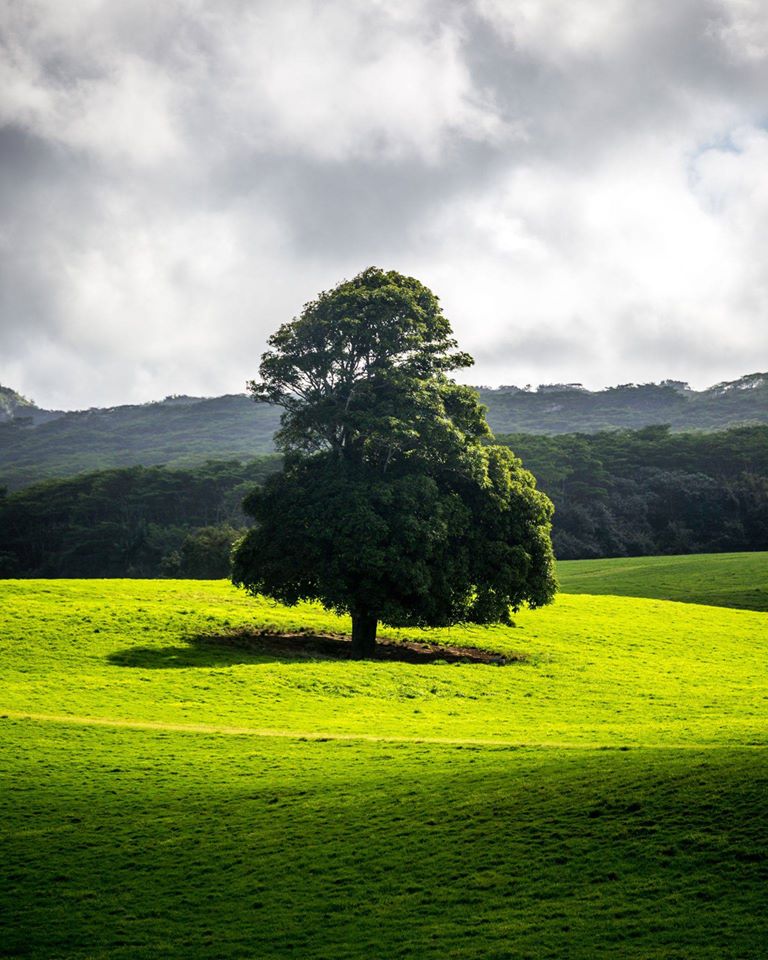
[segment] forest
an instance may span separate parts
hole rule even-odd
[[[190,470],[135,466],[94,472],[69,479],[45,481],[0,499],[0,577],[170,577],[213,578],[227,575],[231,545],[246,526],[241,504],[245,494],[281,465],[279,457],[265,456],[246,463],[235,461],[212,461]]]
[[[635,431],[623,430],[587,435],[540,436],[519,434],[496,437],[514,450],[556,505],[553,536],[556,557],[565,559],[718,552],[736,550],[764,550],[768,548],[768,426],[753,426],[712,433],[672,433],[667,426],[651,426]]]
[[[666,425],[640,429],[554,436],[507,434],[496,437],[520,457],[555,504],[553,542],[558,559],[571,559],[768,549],[768,426],[743,427],[712,433],[672,433]],[[230,547],[248,526],[240,505],[246,493],[282,465],[279,457],[266,455],[250,461],[212,461],[186,469],[136,466],[98,471],[68,479],[44,481],[0,497],[0,575],[6,577],[169,577],[214,578],[228,575]]]

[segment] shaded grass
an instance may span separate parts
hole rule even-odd
[[[595,594],[646,597],[762,611],[768,611],[768,552],[620,558],[592,560],[560,561],[557,568],[562,591],[575,594]]]
[[[135,647],[109,655],[107,661],[118,666],[163,669],[190,666],[233,664],[243,660],[238,651],[245,653],[247,663],[255,654],[285,663],[292,663],[298,660],[352,660],[351,637],[342,635],[316,635],[300,631],[276,633],[241,628],[223,633],[210,633],[188,638],[188,646],[158,650],[152,647]],[[375,659],[382,661],[417,664],[450,663],[482,663],[502,666],[525,659],[523,655],[507,653],[503,655],[476,647],[460,647],[394,640],[379,637],[376,646]]]
[[[7,878],[5,954],[32,957],[386,957],[573,957],[761,957],[765,939],[768,824],[764,813],[768,770],[764,750],[529,751],[408,745],[277,742],[269,739],[85,729],[6,720],[15,734],[5,801],[3,859]]]

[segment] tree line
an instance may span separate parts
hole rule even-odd
[[[216,578],[228,575],[231,546],[247,525],[241,504],[245,496],[281,465],[280,457],[262,457],[246,463],[235,461],[212,461],[194,468],[132,467],[98,471],[67,479],[46,481],[0,498],[0,577],[169,577]]]
[[[758,426],[713,433],[671,433],[665,426],[588,435],[541,436],[521,434],[496,437],[515,452],[555,504],[553,543],[559,559],[768,549],[768,427]],[[282,465],[279,457],[263,457],[249,462],[215,461],[193,468],[133,467],[95,472],[69,479],[46,481],[0,498],[0,575],[25,577],[168,576],[212,578],[228,576],[231,544],[244,532],[249,522],[242,509],[243,498]]]
[[[668,426],[650,426],[639,430],[555,436],[509,435],[496,438],[512,447],[556,506],[552,540],[557,558],[564,559],[717,552],[768,549],[768,426],[736,428],[716,433],[671,433]]]

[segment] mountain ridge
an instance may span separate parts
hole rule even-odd
[[[212,398],[173,394],[160,401],[77,411],[46,410],[7,387],[0,387],[0,483],[13,490],[45,478],[72,476],[86,471],[133,465],[191,466],[213,459],[243,460],[274,452],[272,437],[278,425],[279,411],[265,404],[256,404],[245,394],[227,394]],[[496,435],[588,433],[668,424],[674,433],[693,430],[712,432],[738,426],[768,423],[768,373],[751,373],[732,381],[724,381],[702,391],[693,390],[683,381],[667,380],[657,384],[623,384],[593,392],[578,384],[542,384],[534,390],[510,385],[493,388],[477,387],[482,402],[486,405],[489,424]]]

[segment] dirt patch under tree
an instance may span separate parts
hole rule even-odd
[[[311,659],[351,659],[351,638],[341,634],[317,634],[306,632],[283,632],[238,630],[221,634],[198,637],[193,641],[197,645],[234,647],[275,656]],[[375,659],[381,661],[427,664],[436,662],[453,663],[487,664],[501,666],[526,660],[526,655],[521,653],[502,653],[470,647],[447,646],[411,641],[396,641],[380,637],[376,645]]]

